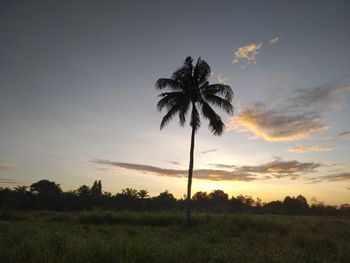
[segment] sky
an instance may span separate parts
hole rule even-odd
[[[164,112],[159,113],[156,109],[159,93],[154,86],[158,78],[169,77],[184,61],[187,56],[204,59],[212,68],[211,83],[223,83],[231,86],[234,93],[234,114],[230,116],[218,110],[226,125],[225,133],[220,137],[212,135],[204,120],[196,136],[193,192],[221,189],[233,196],[241,194],[268,201],[301,194],[309,200],[337,205],[350,202],[350,30],[349,1],[117,1],[4,1],[0,5],[0,186],[29,185],[41,179],[47,179],[59,183],[63,190],[73,190],[84,184],[91,185],[94,180],[102,180],[103,190],[115,193],[126,187],[146,189],[154,196],[167,189],[178,198],[183,197],[186,191],[191,131],[188,124],[185,128],[180,127],[177,119],[160,131],[159,126]]]

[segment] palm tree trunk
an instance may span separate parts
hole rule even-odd
[[[192,180],[194,161],[194,153],[195,133],[195,128],[193,124],[191,138],[190,157],[189,167],[188,178],[187,195],[186,208],[187,226],[191,226],[192,221],[191,220],[191,192]]]

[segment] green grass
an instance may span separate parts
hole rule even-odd
[[[194,214],[194,226],[190,229],[184,228],[184,214],[174,212],[119,212],[97,211],[74,213],[42,212],[10,212],[0,220],[0,262],[146,262],[349,262],[350,256],[350,218],[322,217],[309,217],[236,214],[232,215],[220,214],[207,216],[203,214]]]

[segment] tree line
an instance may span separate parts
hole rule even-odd
[[[0,209],[42,210],[67,211],[74,211],[94,209],[130,210],[139,211],[168,210],[185,210],[186,206],[186,197],[177,200],[173,195],[167,191],[162,192],[158,196],[150,197],[147,190],[138,190],[131,188],[126,188],[115,194],[103,191],[101,181],[94,181],[93,186],[82,185],[77,190],[63,192],[59,184],[46,180],[41,180],[29,186],[19,186],[12,188],[7,188],[0,187]],[[195,211],[209,213],[233,213],[237,212],[271,214],[306,215],[345,215],[350,216],[350,204],[343,204],[339,206],[327,205],[321,202],[309,204],[304,196],[300,195],[296,197],[287,196],[281,201],[262,202],[259,198],[254,199],[250,196],[237,195],[230,198],[228,194],[221,190],[215,190],[209,193],[205,192],[198,192],[193,195],[191,199],[191,205]]]

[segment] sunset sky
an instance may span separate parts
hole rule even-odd
[[[218,111],[225,121],[226,129],[223,135],[218,137],[211,134],[204,119],[196,138],[193,192],[221,189],[233,196],[240,194],[259,197],[264,201],[281,199],[288,195],[303,194],[306,198],[333,204],[350,203],[350,2],[346,1],[115,1],[5,1],[0,4],[0,187],[28,185],[41,179],[47,179],[59,183],[63,190],[73,190],[84,184],[91,185],[95,179],[102,180],[103,190],[115,193],[126,187],[148,190],[154,196],[167,189],[177,197],[182,197],[186,191],[190,141],[190,127],[180,128],[177,118],[161,131],[159,127],[162,116],[156,109],[159,91],[154,88],[155,81],[162,77],[169,77],[183,62],[187,56],[206,59],[212,70],[211,83],[224,83],[231,86],[235,95],[233,103],[235,110],[232,117]]]

